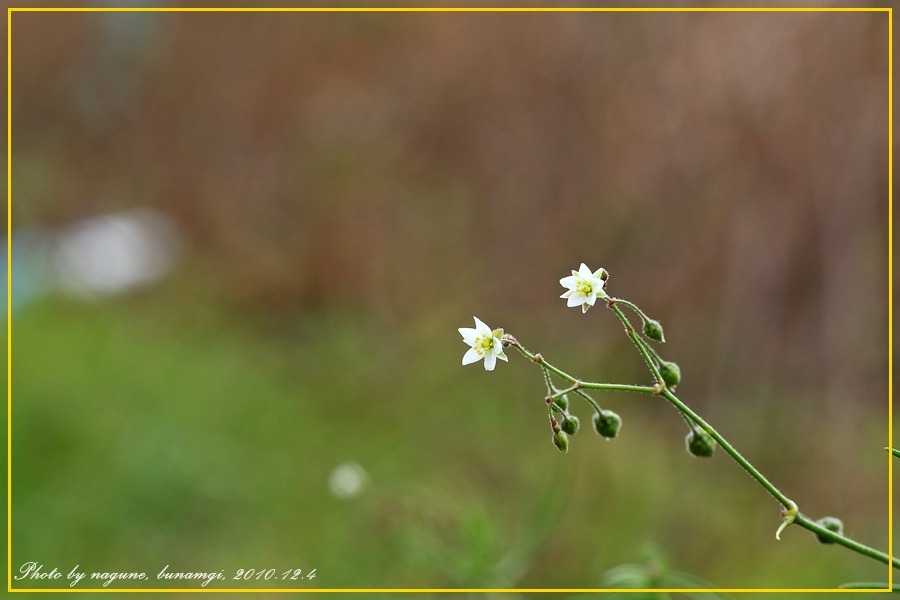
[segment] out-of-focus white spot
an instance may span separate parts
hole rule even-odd
[[[14,310],[43,295],[51,288],[53,280],[53,271],[50,263],[51,237],[45,230],[31,227],[18,229],[13,235],[12,244],[12,304]],[[7,297],[8,244],[4,238],[1,251],[3,296]]]
[[[367,472],[358,464],[354,462],[345,462],[335,468],[332,472],[329,479],[329,488],[332,494],[336,497],[342,499],[350,498],[358,495],[366,486],[368,479]]]
[[[171,219],[157,211],[143,208],[116,214],[87,219],[74,224],[58,234],[53,254],[53,260],[60,287],[65,291],[84,297],[100,297],[119,293],[154,282],[166,274],[171,268],[181,249],[182,241],[177,227]]]

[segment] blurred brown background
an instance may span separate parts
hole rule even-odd
[[[666,327],[666,356],[679,362],[686,377],[680,394],[812,512],[850,513],[864,541],[885,547],[887,346],[887,15],[883,13],[433,13],[367,14],[17,13],[13,15],[13,227],[59,228],[83,218],[131,207],[153,207],[176,220],[189,249],[159,310],[192,314],[191,298],[200,298],[259,335],[303,343],[293,332],[305,314],[350,314],[377,332],[400,362],[390,377],[437,379],[441,387],[414,410],[448,402],[460,381],[474,391],[488,381],[473,369],[457,369],[463,348],[454,331],[476,315],[587,379],[642,381],[641,364],[612,318],[595,309],[585,317],[563,307],[558,280],[581,262],[611,272],[610,293],[634,300]],[[538,375],[513,357],[496,374],[534,402],[503,386],[492,394],[504,412],[526,412],[527,436],[542,455],[555,452],[544,438]],[[679,436],[656,443],[639,421],[679,430],[671,412],[643,401],[618,405],[626,436],[678,450]],[[763,516],[753,532],[771,538],[777,511],[738,475],[734,483]],[[705,574],[698,558],[685,567],[725,585],[764,585],[733,566]],[[448,362],[416,362],[420,343],[442,348]],[[371,382],[376,398],[391,397],[397,390],[378,376]],[[823,551],[803,536],[797,550],[818,557]],[[524,468],[516,454],[494,457],[509,469]],[[721,451],[715,459],[724,471],[737,471]],[[573,451],[600,443],[573,439]],[[345,398],[348,410],[365,400]]]

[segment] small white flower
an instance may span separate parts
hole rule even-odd
[[[567,299],[567,307],[573,307],[581,305],[584,314],[589,308],[594,305],[597,298],[604,298],[608,297],[603,288],[606,280],[600,276],[605,275],[605,270],[601,268],[593,272],[582,262],[578,271],[572,271],[572,275],[560,279],[560,284],[569,289],[559,297]]]
[[[498,358],[504,361],[509,361],[503,350],[502,343],[503,329],[491,330],[484,322],[473,316],[476,328],[457,328],[465,343],[471,347],[464,355],[462,359],[462,365],[471,364],[483,358],[485,370],[494,370]]]

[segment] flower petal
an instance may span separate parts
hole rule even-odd
[[[563,287],[570,288],[574,288],[576,284],[576,276],[567,276],[560,279],[560,283]]]
[[[462,364],[467,365],[476,362],[482,358],[482,356],[478,354],[475,348],[470,348],[464,355],[462,359]]]
[[[496,358],[508,362],[508,358],[502,350],[501,350],[496,354]]]
[[[592,306],[595,304],[596,298],[596,294],[591,294],[585,297],[585,302],[590,305]]]
[[[490,336],[492,330],[486,324],[476,317],[473,317],[476,324],[476,328],[475,328],[478,333],[483,334]]]
[[[579,295],[573,295],[568,298],[567,303],[567,307],[574,307],[579,305],[583,303],[583,296]]]
[[[583,305],[582,303],[582,308],[583,314],[587,312],[587,311],[590,307],[590,305],[586,303],[584,303]]]
[[[590,278],[593,274],[589,268],[582,262],[579,269],[579,276],[584,279]]]
[[[484,366],[486,370],[490,371],[494,370],[496,363],[496,355],[492,352],[487,352],[484,357]]]
[[[474,339],[477,334],[476,330],[472,328],[457,328],[462,337],[465,343],[469,345],[474,345]]]

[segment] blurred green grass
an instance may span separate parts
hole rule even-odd
[[[569,455],[558,454],[549,441],[539,373],[515,356],[494,373],[458,366],[463,348],[451,323],[436,313],[400,327],[388,327],[351,313],[303,313],[292,319],[246,319],[205,302],[162,293],[92,305],[57,299],[37,302],[14,316],[13,393],[14,566],[31,559],[67,570],[79,562],[82,570],[205,571],[248,569],[317,569],[317,578],[301,585],[328,587],[598,587],[606,570],[641,559],[648,543],[658,547],[674,569],[692,573],[723,587],[819,587],[884,576],[881,566],[816,543],[798,529],[776,544],[777,507],[720,452],[709,462],[687,456],[676,414],[636,396],[597,397],[626,419],[620,439],[606,444],[586,428],[574,438]],[[330,472],[346,460],[365,467],[371,484],[356,498],[337,499],[327,489]],[[864,522],[850,514],[851,533],[877,546],[878,515]],[[797,442],[785,442],[775,453],[793,457]],[[585,422],[591,416],[575,404]]]

